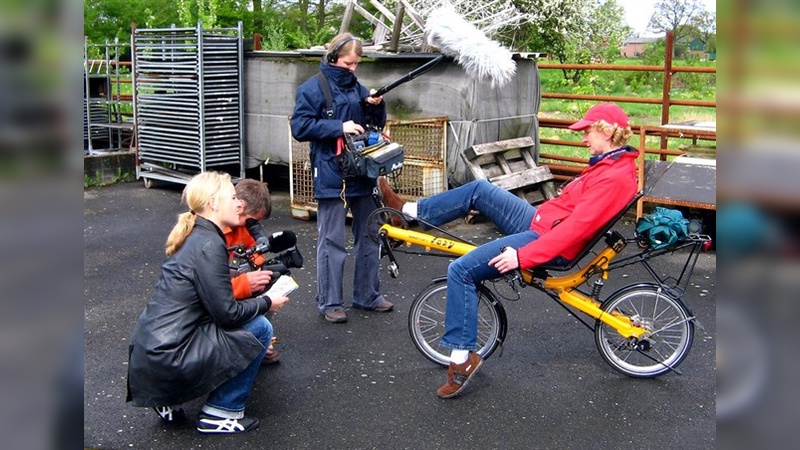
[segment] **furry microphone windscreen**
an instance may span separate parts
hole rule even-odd
[[[487,37],[483,32],[460,16],[449,2],[445,1],[440,7],[432,11],[426,19],[425,30],[428,44],[439,49],[441,53],[454,59],[458,64],[462,66],[469,76],[480,81],[489,81],[492,87],[501,87],[508,83],[515,75],[516,65],[509,50]]]

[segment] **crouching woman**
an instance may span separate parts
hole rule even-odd
[[[127,400],[138,406],[154,408],[162,420],[174,421],[183,413],[179,405],[196,398],[209,394],[197,418],[197,429],[202,433],[241,433],[255,428],[260,424],[257,418],[244,416],[245,404],[250,394],[257,372],[272,337],[272,326],[264,314],[281,308],[288,299],[263,297],[234,301],[225,242],[221,228],[238,225],[239,202],[229,175],[215,172],[204,172],[190,179],[183,193],[183,199],[190,211],[181,214],[166,243],[167,259],[163,265],[154,295],[141,314],[133,331],[129,356]]]

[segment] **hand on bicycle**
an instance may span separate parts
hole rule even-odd
[[[489,261],[489,265],[493,266],[502,274],[503,274],[516,269],[520,266],[516,249],[509,247],[504,247],[500,254]]]

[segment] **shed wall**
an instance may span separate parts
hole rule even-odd
[[[539,144],[537,115],[540,101],[540,83],[535,59],[516,57],[517,73],[510,83],[502,88],[492,88],[489,83],[476,81],[468,77],[462,68],[453,62],[445,61],[429,72],[394,89],[384,96],[389,118],[404,120],[446,116],[449,120],[446,155],[449,181],[457,186],[472,179],[461,153],[472,145],[526,136],[531,136],[536,144],[535,153],[538,159]],[[246,168],[256,167],[265,162],[288,165],[291,148],[288,118],[293,112],[296,88],[318,71],[322,53],[278,52],[247,52],[244,59],[245,127]],[[365,53],[357,72],[360,82],[369,88],[377,88],[395,81],[438,55],[386,55]]]

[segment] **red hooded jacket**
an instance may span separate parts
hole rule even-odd
[[[635,158],[639,155],[637,150],[625,145],[626,151],[609,156],[586,168],[579,176],[564,187],[560,196],[545,202],[538,209],[530,226],[531,230],[539,234],[539,238],[518,250],[519,265],[523,269],[529,269],[549,261],[559,255],[571,261],[578,255],[604,225],[622,210],[634,197],[638,188]]]

